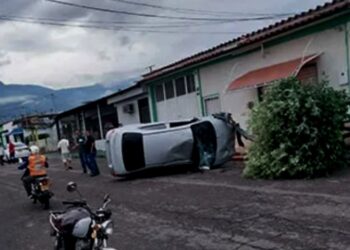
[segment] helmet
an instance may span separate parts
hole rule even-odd
[[[38,154],[39,152],[39,147],[35,145],[31,145],[33,146],[30,146],[30,150],[32,154]]]

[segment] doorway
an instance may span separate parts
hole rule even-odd
[[[151,122],[150,115],[149,105],[148,98],[145,98],[138,100],[138,104],[139,114],[140,123],[149,123]]]

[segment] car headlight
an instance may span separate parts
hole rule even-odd
[[[111,235],[113,234],[113,222],[110,220],[106,220],[108,221],[103,222],[101,226],[103,230],[106,233],[104,234]]]

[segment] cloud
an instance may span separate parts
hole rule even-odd
[[[10,64],[12,63],[10,58],[6,52],[2,51],[0,51],[0,68]]]
[[[131,41],[129,37],[127,36],[122,36],[120,39],[120,46],[124,46],[129,45]]]
[[[9,15],[58,19],[64,19],[73,24],[84,22],[98,21],[97,25],[106,25],[105,22],[116,22],[116,30],[97,30],[78,27],[60,27],[0,21],[0,54],[1,80],[10,83],[40,83],[55,88],[86,85],[94,83],[101,83],[138,77],[143,73],[147,72],[147,66],[152,65],[159,67],[231,39],[238,35],[233,32],[248,32],[271,23],[273,21],[263,22],[233,23],[202,26],[185,25],[185,27],[175,28],[137,28],[137,26],[146,25],[150,27],[161,26],[167,26],[171,23],[179,24],[178,20],[166,20],[104,13],[83,9],[59,5],[42,0],[25,1],[21,0],[1,0],[1,7]],[[237,1],[227,0],[216,1],[208,0],[189,0],[163,1],[155,3],[160,5],[185,8],[214,10],[219,11],[230,11],[239,13],[256,12],[272,13],[291,12],[297,12],[314,7],[325,2],[325,0],[285,1],[275,0],[264,1],[258,0]],[[106,8],[136,12],[144,12],[161,15],[183,16],[190,15],[185,13],[177,13],[167,10],[155,9],[118,3],[108,0],[75,0],[74,2]],[[208,31],[232,32],[232,34],[199,34],[190,32],[206,32]],[[168,30],[179,32],[175,34],[151,33],[146,30],[153,30],[157,31]],[[125,30],[119,30],[122,24]]]

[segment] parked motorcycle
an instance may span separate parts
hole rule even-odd
[[[51,182],[49,178],[45,176],[46,177],[37,177],[31,185],[31,192],[34,205],[38,201],[43,205],[44,209],[49,209],[50,205],[50,199],[53,195],[53,194],[50,190]]]
[[[111,219],[112,212],[107,207],[111,200],[109,195],[105,195],[102,206],[95,212],[91,209],[80,193],[77,188],[77,184],[73,182],[69,182],[67,185],[67,192],[77,192],[80,198],[78,201],[63,201],[63,204],[68,206],[65,211],[57,212],[50,212],[49,220],[52,228],[52,234],[55,238],[55,244],[54,249],[57,250],[117,250],[116,249],[108,247],[108,238],[113,232],[113,223]]]

